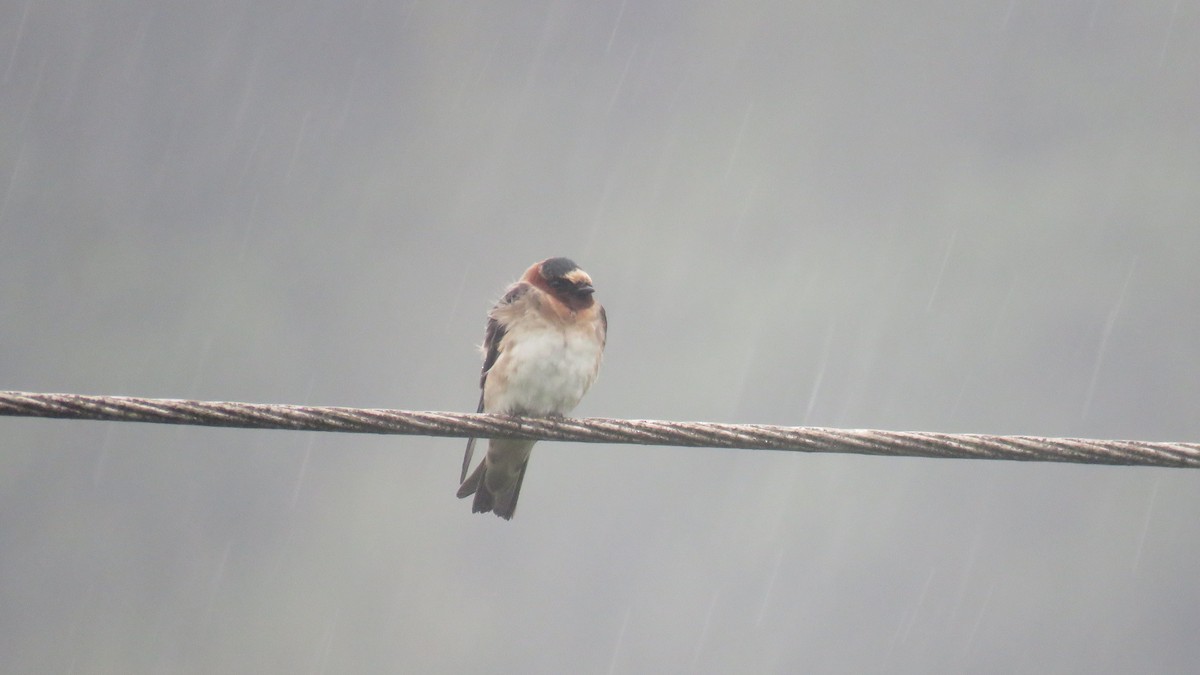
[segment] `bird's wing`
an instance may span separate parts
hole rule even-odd
[[[473,457],[475,443],[477,439],[471,436],[468,440],[465,452],[460,479],[460,485],[465,481],[469,467]],[[482,413],[484,404],[482,389],[476,413]]]
[[[484,400],[483,389],[486,383],[488,373],[499,357],[502,350],[502,343],[506,333],[506,328],[495,316],[495,310],[514,303],[527,294],[533,287],[526,282],[518,282],[510,287],[489,313],[489,318],[482,347],[485,355],[480,381],[481,393],[476,413],[484,412]],[[466,479],[467,473],[472,460],[476,439],[472,437],[468,441],[465,452],[460,480],[460,484]]]

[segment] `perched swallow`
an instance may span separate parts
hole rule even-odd
[[[573,410],[596,378],[606,341],[607,323],[605,310],[593,297],[594,290],[590,276],[568,258],[556,257],[532,265],[517,282],[510,286],[501,300],[490,311],[482,350],[484,355],[478,412],[549,417],[560,417]],[[467,478],[476,439],[470,438],[466,448],[457,496],[462,499],[474,493],[473,513],[493,512],[504,519],[512,519],[534,441],[503,439],[490,439],[486,457]]]

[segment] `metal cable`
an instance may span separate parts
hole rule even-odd
[[[0,415],[249,428],[486,438],[497,437],[581,442],[849,453],[876,455],[1065,462],[1094,464],[1200,468],[1200,443],[1156,442],[867,430],[593,418],[537,418],[500,415],[244,403],[0,391]]]

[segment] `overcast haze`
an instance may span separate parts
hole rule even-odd
[[[462,411],[474,411],[486,309],[532,261],[568,255],[592,275],[611,322],[605,364],[576,415],[1200,442],[1200,2],[591,2],[343,3],[6,0],[0,10],[0,389]],[[1200,662],[1200,472],[1180,470],[546,443],[535,448],[514,521],[474,514],[455,495],[463,445],[459,440],[0,418],[0,647],[6,673],[674,672],[1189,672]]]

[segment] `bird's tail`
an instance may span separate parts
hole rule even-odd
[[[487,490],[483,486],[483,477],[486,471],[485,466],[486,462],[481,462],[475,470],[468,477],[463,480],[457,492],[457,497],[461,499],[476,493],[482,488],[485,492]]]
[[[509,521],[513,516],[528,463],[528,449],[516,466],[496,465],[489,461],[491,457],[485,458],[473,472],[462,482],[456,496],[463,498],[474,494],[472,512],[483,513],[491,512]],[[532,448],[532,443],[527,444]]]

